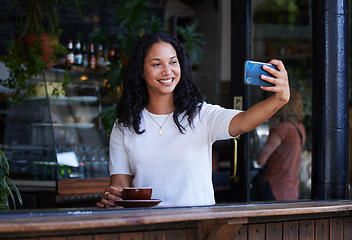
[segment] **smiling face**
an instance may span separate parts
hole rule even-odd
[[[143,74],[144,79],[145,79],[148,91],[150,97],[157,95],[163,95],[172,94],[176,86],[180,80],[181,75],[181,71],[179,63],[176,52],[172,45],[168,43],[164,42],[158,42],[152,46],[146,56],[144,61]]]

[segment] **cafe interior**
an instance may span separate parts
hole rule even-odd
[[[74,0],[50,1],[35,0],[21,1],[2,0],[0,4],[2,12],[0,24],[0,148],[2,155],[1,193],[8,201],[1,201],[0,222],[0,236],[5,239],[90,239],[296,239],[332,239],[337,236],[351,237],[350,169],[349,140],[351,121],[347,119],[350,99],[349,50],[349,1],[269,0],[236,1],[226,0],[172,0],[78,1]],[[208,207],[165,208],[156,206],[127,206],[111,210],[99,210],[95,207],[109,183],[109,136],[115,119],[116,105],[122,90],[123,71],[132,45],[138,37],[149,31],[166,31],[182,41],[191,57],[194,77],[205,102],[229,108],[244,110],[270,96],[258,87],[244,84],[244,60],[267,62],[274,58],[282,60],[289,74],[290,86],[301,94],[304,114],[303,124],[307,135],[301,154],[299,177],[299,200],[294,202],[257,202],[253,197],[255,190],[252,183],[255,175],[262,169],[256,162],[268,138],[270,128],[268,120],[252,131],[236,139],[218,141],[213,144],[212,175],[216,205]],[[42,56],[44,47],[33,40],[30,48],[24,46],[30,32],[49,33],[50,47],[54,49],[49,57]],[[37,9],[39,15],[29,9]],[[12,191],[6,191],[8,185]]]
[[[9,210],[14,211],[41,209],[75,209],[84,207],[95,208],[109,182],[109,138],[116,110],[116,105],[122,90],[123,69],[133,38],[148,31],[165,31],[179,38],[188,47],[193,64],[193,74],[205,102],[231,108],[243,110],[270,96],[258,87],[245,85],[243,79],[244,59],[267,62],[274,58],[282,60],[289,74],[290,87],[298,90],[302,97],[306,138],[301,155],[299,178],[299,201],[330,200],[331,194],[322,197],[314,191],[314,180],[312,172],[318,171],[313,159],[317,151],[315,136],[325,133],[314,131],[314,114],[313,63],[314,34],[312,0],[253,0],[244,7],[234,7],[234,0],[137,0],[115,1],[60,1],[56,6],[59,34],[56,35],[60,46],[55,59],[45,61],[41,58],[23,58],[23,54],[16,55],[25,38],[27,23],[29,3],[42,1],[23,1],[1,0],[0,8],[3,12],[0,23],[0,77],[2,84],[0,88],[0,148],[9,163],[9,178],[19,191],[13,191],[14,198],[9,200]],[[269,135],[269,123],[265,122],[254,130],[237,139],[217,141],[213,146],[213,183],[216,202],[220,204],[231,204],[255,203],[251,181],[260,168],[256,161]],[[342,199],[349,199],[350,163],[349,146],[344,147],[346,160],[337,171],[346,170],[342,177]],[[44,17],[38,27],[42,30],[50,27],[51,21],[47,12],[52,10],[43,8]],[[350,89],[348,85],[346,98],[350,99]],[[35,67],[38,72],[30,73]]]

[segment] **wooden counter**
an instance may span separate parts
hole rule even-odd
[[[168,208],[155,207],[151,208],[125,208],[103,209],[92,208],[70,209],[33,210],[27,211],[20,210],[0,213],[0,239],[50,239],[54,240],[73,239],[135,239],[151,239],[155,240],[164,239],[276,239],[352,239],[352,201],[333,201],[325,202],[310,202],[282,203],[220,205],[200,207]]]

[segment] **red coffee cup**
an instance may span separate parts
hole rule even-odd
[[[152,192],[152,188],[150,187],[126,187],[125,189],[124,187],[122,193],[124,201],[125,200],[150,200],[151,198]]]

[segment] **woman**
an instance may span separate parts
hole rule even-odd
[[[263,184],[259,194],[254,194],[262,197],[255,200],[275,200],[279,201],[288,200],[297,200],[299,196],[299,173],[302,149],[305,141],[306,135],[302,121],[304,117],[303,107],[301,99],[300,93],[292,89],[290,91],[290,101],[282,108],[269,120],[270,132],[266,143],[262,151],[257,160],[258,165],[266,166]]]
[[[277,78],[261,77],[277,85],[273,87],[261,87],[276,94],[244,112],[235,110],[226,109],[203,102],[198,88],[194,83],[191,71],[191,64],[189,56],[180,42],[173,37],[165,33],[157,33],[143,36],[138,40],[129,60],[122,96],[117,107],[117,119],[110,138],[110,183],[97,207],[108,207],[115,206],[114,200],[121,200],[123,187],[134,186],[143,187],[153,187],[153,193],[152,198],[162,200],[161,204],[169,206],[184,206],[209,205],[215,203],[211,175],[212,171],[211,164],[212,160],[211,147],[214,141],[235,137],[251,130],[266,120],[289,100],[289,90],[287,73],[281,61],[272,59],[271,63],[277,65],[279,70],[266,69]]]

